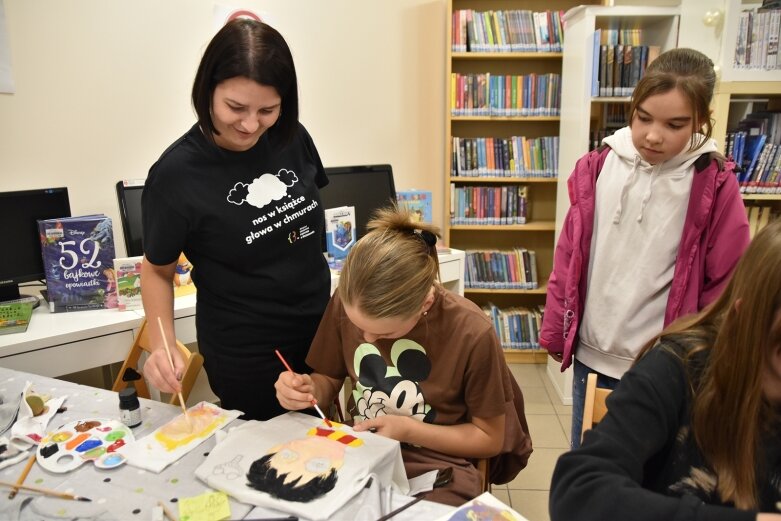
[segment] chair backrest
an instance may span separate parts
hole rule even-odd
[[[612,392],[610,389],[600,388],[597,387],[597,374],[593,373],[589,373],[587,377],[584,409],[581,436],[588,430],[601,421],[607,412],[606,400],[608,395]]]
[[[131,383],[135,386],[139,397],[150,398],[149,389],[142,375],[138,369],[138,362],[143,351],[151,352],[151,346],[147,327],[148,323],[145,318],[136,334],[134,341],[114,383],[112,390],[116,392],[127,387]],[[200,353],[192,352],[181,342],[177,338],[176,347],[185,362],[185,368],[181,382],[182,388],[182,396],[186,402],[203,364],[203,357]],[[169,403],[175,404],[179,401],[177,395],[173,394],[170,398]]]
[[[475,465],[477,469],[480,476],[481,482],[481,490],[484,492],[491,492],[490,471],[490,459],[486,458],[482,458],[477,461]]]

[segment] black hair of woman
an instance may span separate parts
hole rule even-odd
[[[192,88],[192,103],[197,116],[199,125],[207,138],[213,141],[213,135],[220,135],[212,120],[211,109],[214,91],[218,84],[231,78],[244,77],[266,86],[273,87],[282,99],[279,118],[275,125],[269,129],[269,136],[281,145],[290,142],[297,129],[299,109],[297,76],[291,51],[281,34],[269,25],[255,20],[239,18],[226,23],[211,40],[204,53],[198,68]]]

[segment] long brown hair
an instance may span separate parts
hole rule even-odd
[[[438,228],[432,225],[413,221],[409,212],[394,206],[378,210],[368,225],[369,232],[353,246],[343,266],[338,287],[339,295],[344,304],[358,306],[364,314],[372,318],[409,317],[418,312],[439,275],[439,266],[435,240],[439,234]]]
[[[713,62],[701,52],[686,48],[677,48],[662,53],[648,65],[644,75],[638,83],[633,92],[630,107],[630,121],[634,120],[638,106],[651,96],[666,93],[677,88],[688,102],[692,110],[692,134],[699,132],[705,135],[706,139],[692,141],[690,151],[696,150],[705,144],[712,135],[713,127],[710,106],[716,82],[716,76]]]
[[[638,357],[642,357],[661,337],[674,335],[693,347],[685,358],[687,364],[695,353],[709,351],[708,360],[693,392],[692,420],[691,425],[695,441],[718,478],[717,490],[723,502],[731,501],[740,509],[757,508],[756,467],[762,456],[759,452],[761,435],[770,418],[771,408],[763,396],[761,370],[768,362],[769,348],[781,341],[781,325],[774,319],[781,306],[781,218],[768,225],[755,236],[736,267],[731,280],[720,297],[698,314],[682,318],[672,324],[645,346]]]

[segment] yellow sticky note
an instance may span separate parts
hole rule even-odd
[[[219,521],[229,518],[231,514],[228,496],[222,492],[211,492],[188,498],[180,498],[178,504],[180,521]]]

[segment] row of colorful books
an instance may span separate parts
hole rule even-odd
[[[615,46],[620,44],[623,45],[639,46],[641,44],[643,31],[639,28],[603,28],[596,31],[600,34],[599,43],[603,45]]]
[[[495,250],[483,251],[466,250],[465,288],[474,289],[536,289],[538,285],[536,261],[536,252],[524,248],[515,248],[511,251],[499,251]]]
[[[781,37],[781,9],[763,9],[742,10],[739,19],[733,64],[735,68],[744,69],[753,69],[774,70],[781,69],[781,59],[779,55],[779,41]]]
[[[560,114],[561,98],[561,76],[557,74],[495,75],[488,73],[467,74],[451,73],[451,115],[456,116],[556,116]]]
[[[450,221],[451,225],[514,225],[526,223],[528,208],[528,187],[521,185],[483,186],[457,186],[451,182],[451,210]]]
[[[489,303],[482,308],[486,315],[490,318],[500,340],[501,348],[506,349],[541,349],[539,342],[539,337],[544,311],[543,305],[532,308],[520,307],[514,307],[502,309],[492,303]]]
[[[661,48],[656,46],[623,44],[619,43],[614,45],[601,43],[601,29],[596,29],[593,38],[593,54],[591,96],[596,97],[620,97],[631,96],[637,83],[643,76],[647,67],[661,52]]]
[[[474,177],[531,177],[554,178],[558,175],[559,136],[548,136],[536,138],[528,138],[524,136],[513,136],[509,138],[487,137],[468,138],[452,137],[452,148],[451,176]]]
[[[748,165],[743,172],[737,174],[741,192],[750,194],[765,193],[781,193],[781,145],[768,142],[765,135],[756,136],[756,143],[752,148],[751,160],[744,160]]]
[[[514,10],[480,11],[468,9],[454,11],[452,17],[452,43],[451,47],[453,52],[561,52],[564,39],[564,28],[562,23],[563,11],[555,11],[533,12],[529,10]]]
[[[781,169],[781,122],[781,112],[777,111],[758,110],[750,113],[738,122],[736,126],[727,133],[724,152],[727,156],[732,158],[740,168],[737,177],[743,193],[777,193],[779,188],[779,169]]]

